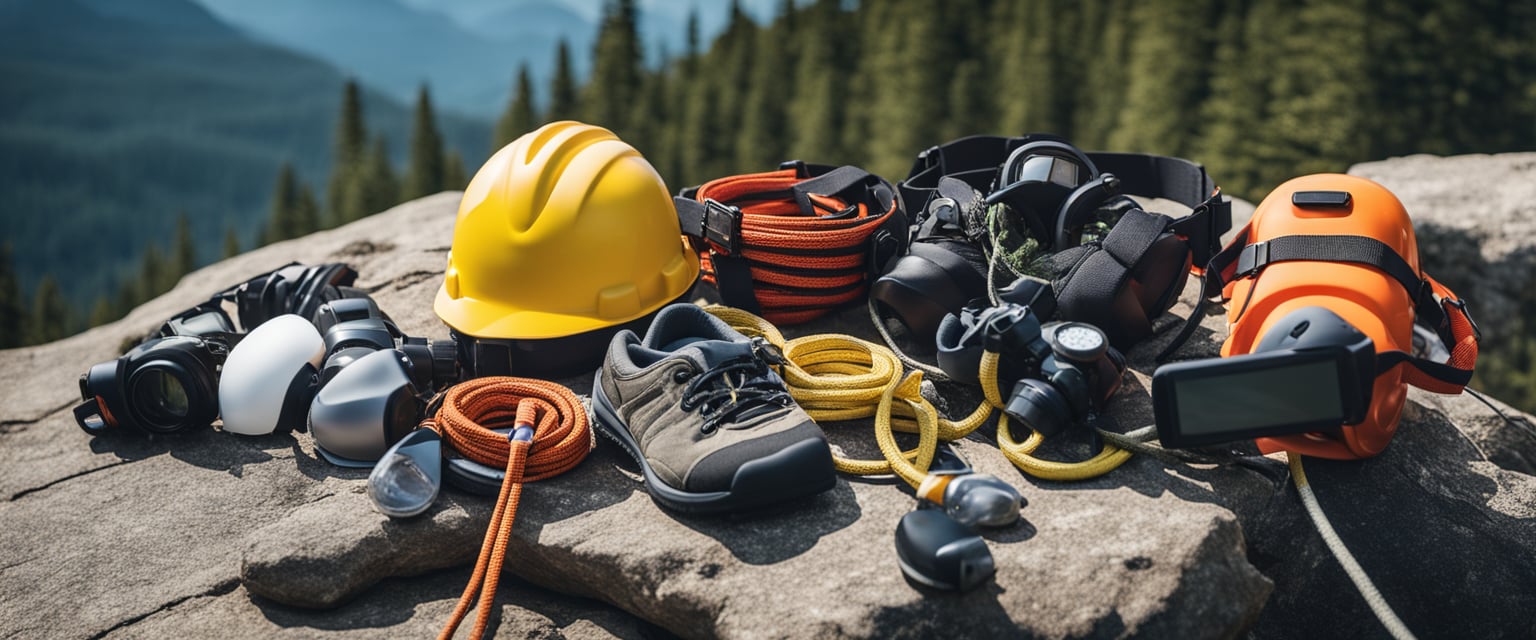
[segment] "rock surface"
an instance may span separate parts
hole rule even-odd
[[[902,580],[890,534],[913,500],[898,484],[844,478],[827,494],[770,512],[730,518],[688,517],[660,510],[646,495],[632,463],[605,442],[572,473],[527,487],[509,550],[507,572],[539,587],[512,582],[501,589],[497,636],[724,637],[831,636],[1239,637],[1377,636],[1383,632],[1320,541],[1283,476],[1230,467],[1167,467],[1143,456],[1094,481],[1066,484],[1033,480],[1008,466],[984,429],[956,445],[973,466],[1014,483],[1029,500],[1023,524],[986,534],[1000,570],[994,583],[965,595],[938,593]],[[373,511],[363,491],[365,474],[332,467],[318,458],[307,434],[247,438],[211,431],[154,440],[88,437],[73,426],[74,380],[89,364],[116,357],[118,346],[218,289],[290,260],[350,262],[363,274],[359,281],[409,334],[447,338],[430,308],[451,236],[456,194],[439,194],[338,229],[263,248],[188,275],[177,288],[118,322],[50,345],[0,352],[5,389],[0,416],[0,631],[9,636],[291,635],[416,636],[436,633],[462,588],[488,522],[491,500],[449,490],[426,515],[394,522]],[[1335,526],[1401,616],[1420,636],[1530,637],[1536,596],[1536,433],[1509,426],[1480,402],[1415,393],[1398,438],[1383,456],[1359,463],[1308,462],[1308,473]],[[1150,360],[1171,331],[1129,353],[1134,368],[1110,413],[1126,429],[1150,423]],[[1215,309],[1179,357],[1214,356],[1225,329]],[[832,440],[853,455],[874,455],[867,426],[832,425]],[[791,333],[870,332],[861,311],[852,311]],[[937,385],[952,414],[970,408],[973,392]],[[1047,456],[1082,457],[1085,441],[1049,444]],[[566,381],[585,394],[589,376]],[[1473,429],[1497,436],[1468,439]]]

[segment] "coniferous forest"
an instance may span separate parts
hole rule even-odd
[[[1536,151],[1536,4],[1487,0],[1305,0],[946,0],[785,0],[773,20],[760,24],[733,5],[729,24],[712,42],[701,42],[697,20],[690,20],[682,51],[645,51],[634,0],[613,0],[607,5],[586,78],[577,77],[568,46],[560,44],[549,84],[535,84],[527,66],[507,70],[514,95],[492,130],[491,151],[545,122],[572,117],[608,127],[645,154],[674,190],[722,175],[771,169],[785,159],[856,164],[898,181],[920,150],[962,135],[1049,132],[1064,135],[1083,148],[1158,153],[1201,161],[1227,192],[1254,202],[1289,176],[1346,169],[1353,163],[1415,153],[1447,154]],[[383,135],[369,130],[355,84],[347,84],[334,134],[334,165],[326,185],[305,185],[290,167],[279,172],[262,243],[286,239],[374,214],[400,201],[464,185],[480,160],[445,148],[426,86],[418,97],[406,169],[393,167]],[[20,325],[26,343],[48,340],[83,324],[108,321],[173,285],[184,271],[215,258],[213,247],[195,248],[183,233],[168,251],[151,247],[138,274],[85,314],[70,308],[51,280],[40,282],[33,300],[21,300],[8,249],[0,257],[0,317]],[[1521,406],[1536,406],[1536,388],[1502,389],[1497,383],[1484,386]],[[1536,354],[1536,336],[1509,350],[1528,360],[1506,368],[1527,373]],[[223,256],[243,250],[234,232],[226,234]]]

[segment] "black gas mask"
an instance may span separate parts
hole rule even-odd
[[[1101,409],[1119,388],[1126,361],[1110,344],[1103,332],[1091,325],[1078,322],[1055,322],[1042,324],[1028,306],[1009,304],[995,307],[968,307],[959,314],[949,315],[941,325],[937,338],[939,366],[955,380],[977,384],[983,350],[1000,354],[998,375],[999,389],[1012,389],[1002,410],[1046,437],[1085,422]]]

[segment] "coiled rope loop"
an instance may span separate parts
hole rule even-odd
[[[950,441],[967,436],[986,422],[993,410],[1007,406],[997,385],[999,354],[989,351],[982,355],[980,373],[985,401],[963,419],[954,422],[940,416],[936,408],[920,394],[922,371],[903,374],[902,360],[890,348],[846,335],[822,334],[787,340],[770,322],[740,309],[715,305],[705,309],[747,336],[759,336],[781,349],[789,363],[782,372],[791,395],[817,423],[875,417],[875,437],[885,460],[856,460],[834,455],[837,470],[856,475],[896,474],[915,489],[927,475],[938,441]],[[1095,457],[1081,462],[1057,462],[1033,456],[1045,439],[1034,430],[1022,443],[1012,435],[1007,414],[999,414],[998,445],[1005,457],[1023,472],[1046,480],[1069,481],[1093,478],[1113,470],[1130,458],[1131,452],[1107,443]],[[919,434],[919,443],[915,449],[902,450],[895,441],[893,430]]]
[[[848,336],[823,334],[787,340],[770,322],[742,310],[712,305],[707,310],[748,336],[761,337],[780,349],[789,363],[781,371],[792,397],[819,423],[874,417],[876,441],[885,459],[863,460],[834,455],[834,466],[841,472],[857,475],[895,474],[916,489],[927,475],[938,442],[954,440],[970,434],[984,423],[989,413],[984,406],[958,422],[942,418],[935,407],[920,395],[921,372],[904,375],[900,359],[886,347]],[[918,433],[918,447],[903,451],[896,442],[893,431]]]
[[[463,382],[447,390],[438,414],[422,424],[437,431],[450,446],[474,462],[507,470],[472,577],[439,639],[450,639],[479,596],[477,618],[471,634],[476,639],[485,633],[524,483],[545,479],[566,472],[582,461],[594,446],[586,410],[579,399],[569,388],[541,380],[507,377],[486,377]],[[510,436],[493,430],[513,426]]]

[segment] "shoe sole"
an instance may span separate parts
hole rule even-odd
[[[593,384],[592,403],[595,429],[628,453],[641,469],[647,491],[658,504],[679,512],[701,514],[743,511],[788,501],[830,490],[837,482],[829,447],[823,439],[809,440],[791,445],[773,454],[743,464],[733,476],[730,490],[715,492],[690,492],[667,485],[654,471],[628,429],[602,391],[602,374],[599,370]]]

